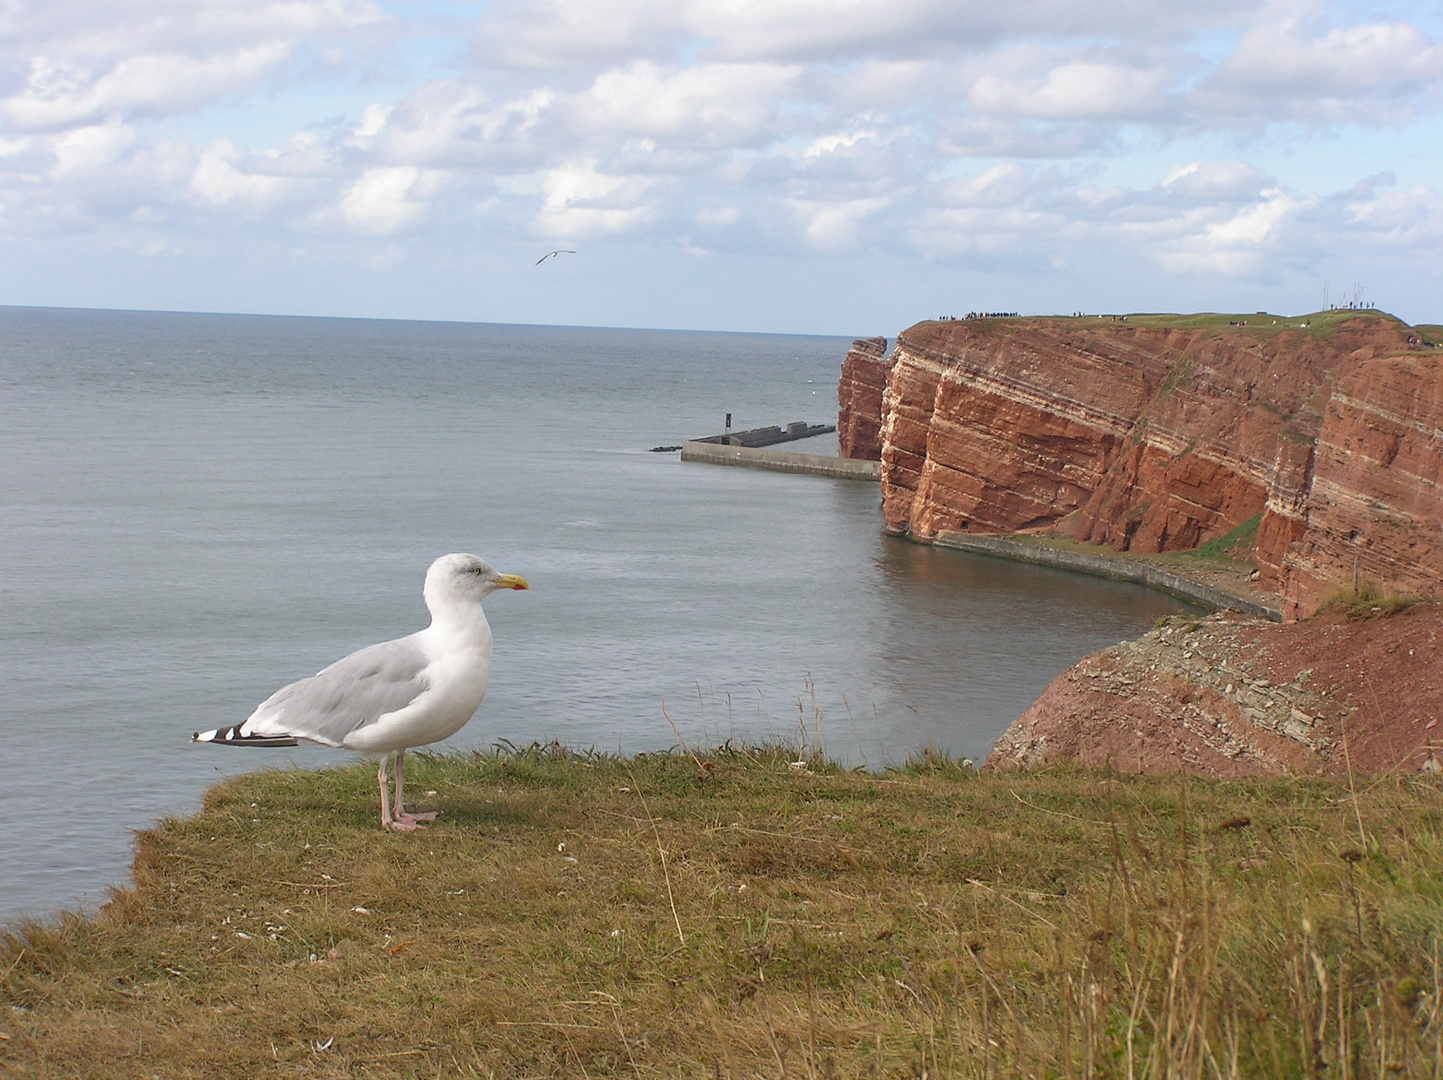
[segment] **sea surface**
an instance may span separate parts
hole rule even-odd
[[[420,582],[433,557],[469,550],[531,580],[531,592],[497,594],[486,605],[496,640],[491,689],[477,717],[445,746],[461,749],[547,741],[631,754],[688,743],[803,741],[849,763],[881,768],[930,746],[976,760],[1057,674],[1087,652],[1140,632],[1181,603],[1141,587],[922,547],[883,536],[876,485],[688,463],[649,448],[719,431],[728,411],[738,429],[797,420],[835,422],[836,382],[847,339],[665,331],[0,308],[0,918],[0,922],[104,903],[110,887],[127,885],[133,830],[197,809],[203,790],[226,774],[266,767],[318,767],[352,758],[334,749],[248,750],[189,744],[192,731],[242,720],[263,697],[354,649],[425,625]],[[788,447],[835,455],[834,436]]]

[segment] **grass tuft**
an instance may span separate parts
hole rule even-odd
[[[260,773],[219,784],[194,818],[167,820],[138,838],[134,883],[97,916],[13,927],[0,938],[0,1075],[22,1077],[532,1077],[536,1076],[853,1077],[1434,1077],[1443,1064],[1439,926],[1443,924],[1443,796],[1437,776],[1385,777],[1356,787],[1310,778],[1225,781],[1130,777],[1062,768],[1000,776],[978,773],[935,751],[886,774],[849,771],[785,746],[618,756],[548,745],[450,757],[416,756],[407,783],[443,816],[427,831],[401,836],[377,830],[370,767]]]
[[[1257,534],[1262,517],[1262,512],[1224,534],[1195,548],[1193,553],[1200,558],[1219,559],[1243,562],[1250,561],[1255,554]]]
[[[1317,610],[1322,611],[1343,608],[1349,621],[1396,615],[1420,602],[1422,598],[1415,595],[1396,592],[1385,586],[1365,579],[1336,591],[1325,598]]]

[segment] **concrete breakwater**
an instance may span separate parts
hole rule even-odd
[[[777,425],[735,432],[730,430],[731,414],[727,414],[728,430],[722,434],[691,440],[696,442],[755,448],[760,448],[784,442],[805,439],[837,431],[836,425],[812,424],[802,421],[788,423],[785,428]]]
[[[881,462],[868,461],[793,452],[735,446],[689,439],[682,446],[681,461],[749,467],[782,472],[801,473],[853,480],[880,482]]]
[[[1283,616],[1281,609],[1207,585],[1149,563],[1077,552],[993,536],[972,536],[964,532],[947,530],[938,534],[933,545],[1019,561],[1073,570],[1117,580],[1131,581],[1220,610],[1234,610],[1280,623]]]

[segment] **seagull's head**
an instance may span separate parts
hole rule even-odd
[[[423,592],[428,608],[435,612],[439,605],[478,603],[492,592],[501,589],[525,590],[530,587],[525,579],[516,575],[500,573],[484,560],[472,554],[449,554],[436,559],[427,572]]]

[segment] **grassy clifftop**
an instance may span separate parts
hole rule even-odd
[[[510,1076],[1435,1076],[1443,1024],[1438,994],[1443,903],[1443,800],[1436,776],[1376,779],[1358,787],[1312,780],[1236,781],[1132,778],[1064,771],[985,777],[937,759],[881,775],[847,771],[769,751],[609,758],[545,748],[493,757],[417,759],[407,778],[444,816],[426,832],[398,837],[376,829],[372,769],[257,774],[219,785],[194,819],[168,821],[140,836],[135,885],[97,917],[15,929],[0,942],[0,1074],[23,1077]]]
[[[1327,338],[1340,326],[1361,321],[1407,328],[1408,324],[1386,312],[1374,309],[1349,309],[1343,308],[1289,316],[1266,312],[1222,313],[1215,312],[1171,313],[1134,312],[1123,315],[1037,316],[987,317],[982,324],[991,325],[1032,319],[1088,326],[1124,322],[1130,326],[1167,329],[1202,329],[1267,337],[1284,330],[1303,331],[1311,336]],[[1443,326],[1420,324],[1410,329],[1418,331],[1428,345],[1443,344]]]

